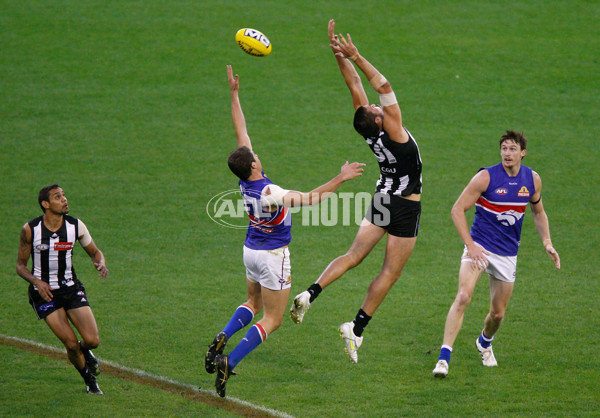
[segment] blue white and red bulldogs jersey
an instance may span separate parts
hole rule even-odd
[[[258,250],[270,250],[279,248],[288,245],[291,240],[291,230],[292,222],[291,215],[287,207],[279,206],[275,212],[268,212],[261,206],[261,192],[268,184],[274,184],[271,180],[266,177],[260,180],[248,181],[240,180],[239,183],[243,197],[246,211],[250,220],[245,241],[245,246],[251,249]]]
[[[509,177],[501,163],[493,166],[480,169],[485,169],[489,172],[490,178],[489,186],[476,203],[475,217],[470,232],[473,240],[491,252],[503,256],[516,256],[519,248],[522,226],[526,208],[535,191],[533,176],[531,168],[521,165],[519,173],[514,177]]]

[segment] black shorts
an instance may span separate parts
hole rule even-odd
[[[421,211],[421,206],[420,201],[413,201],[398,196],[380,193],[375,193],[365,216],[368,221],[385,229],[391,235],[402,237],[416,237],[418,234],[418,230]]]
[[[56,310],[63,308],[67,311],[73,309],[85,306],[89,306],[88,298],[86,294],[84,286],[80,281],[65,289],[60,289],[52,290],[53,298],[51,302],[47,302],[40,296],[39,292],[30,285],[28,291],[29,297],[29,301],[39,319],[43,319]]]

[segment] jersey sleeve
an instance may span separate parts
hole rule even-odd
[[[78,237],[77,237],[82,247],[86,247],[88,245],[92,242],[92,238],[84,223],[79,219],[78,220]]]
[[[289,191],[278,186],[274,184],[270,184],[263,188],[261,195],[261,203],[263,207],[276,205],[279,206],[283,206],[283,198]]]

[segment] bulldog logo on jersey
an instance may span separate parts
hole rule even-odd
[[[507,226],[511,226],[515,224],[516,222],[522,218],[524,214],[520,212],[518,212],[514,210],[511,210],[497,215],[497,219],[502,225]]]

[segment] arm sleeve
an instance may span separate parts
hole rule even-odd
[[[85,224],[80,220],[78,220],[78,239],[82,247],[86,247],[88,245],[92,242],[92,238]]]
[[[264,188],[261,193],[261,203],[263,207],[276,205],[279,206],[283,206],[283,198],[289,191],[278,186],[274,184],[270,184]],[[270,192],[267,195],[267,189]]]

